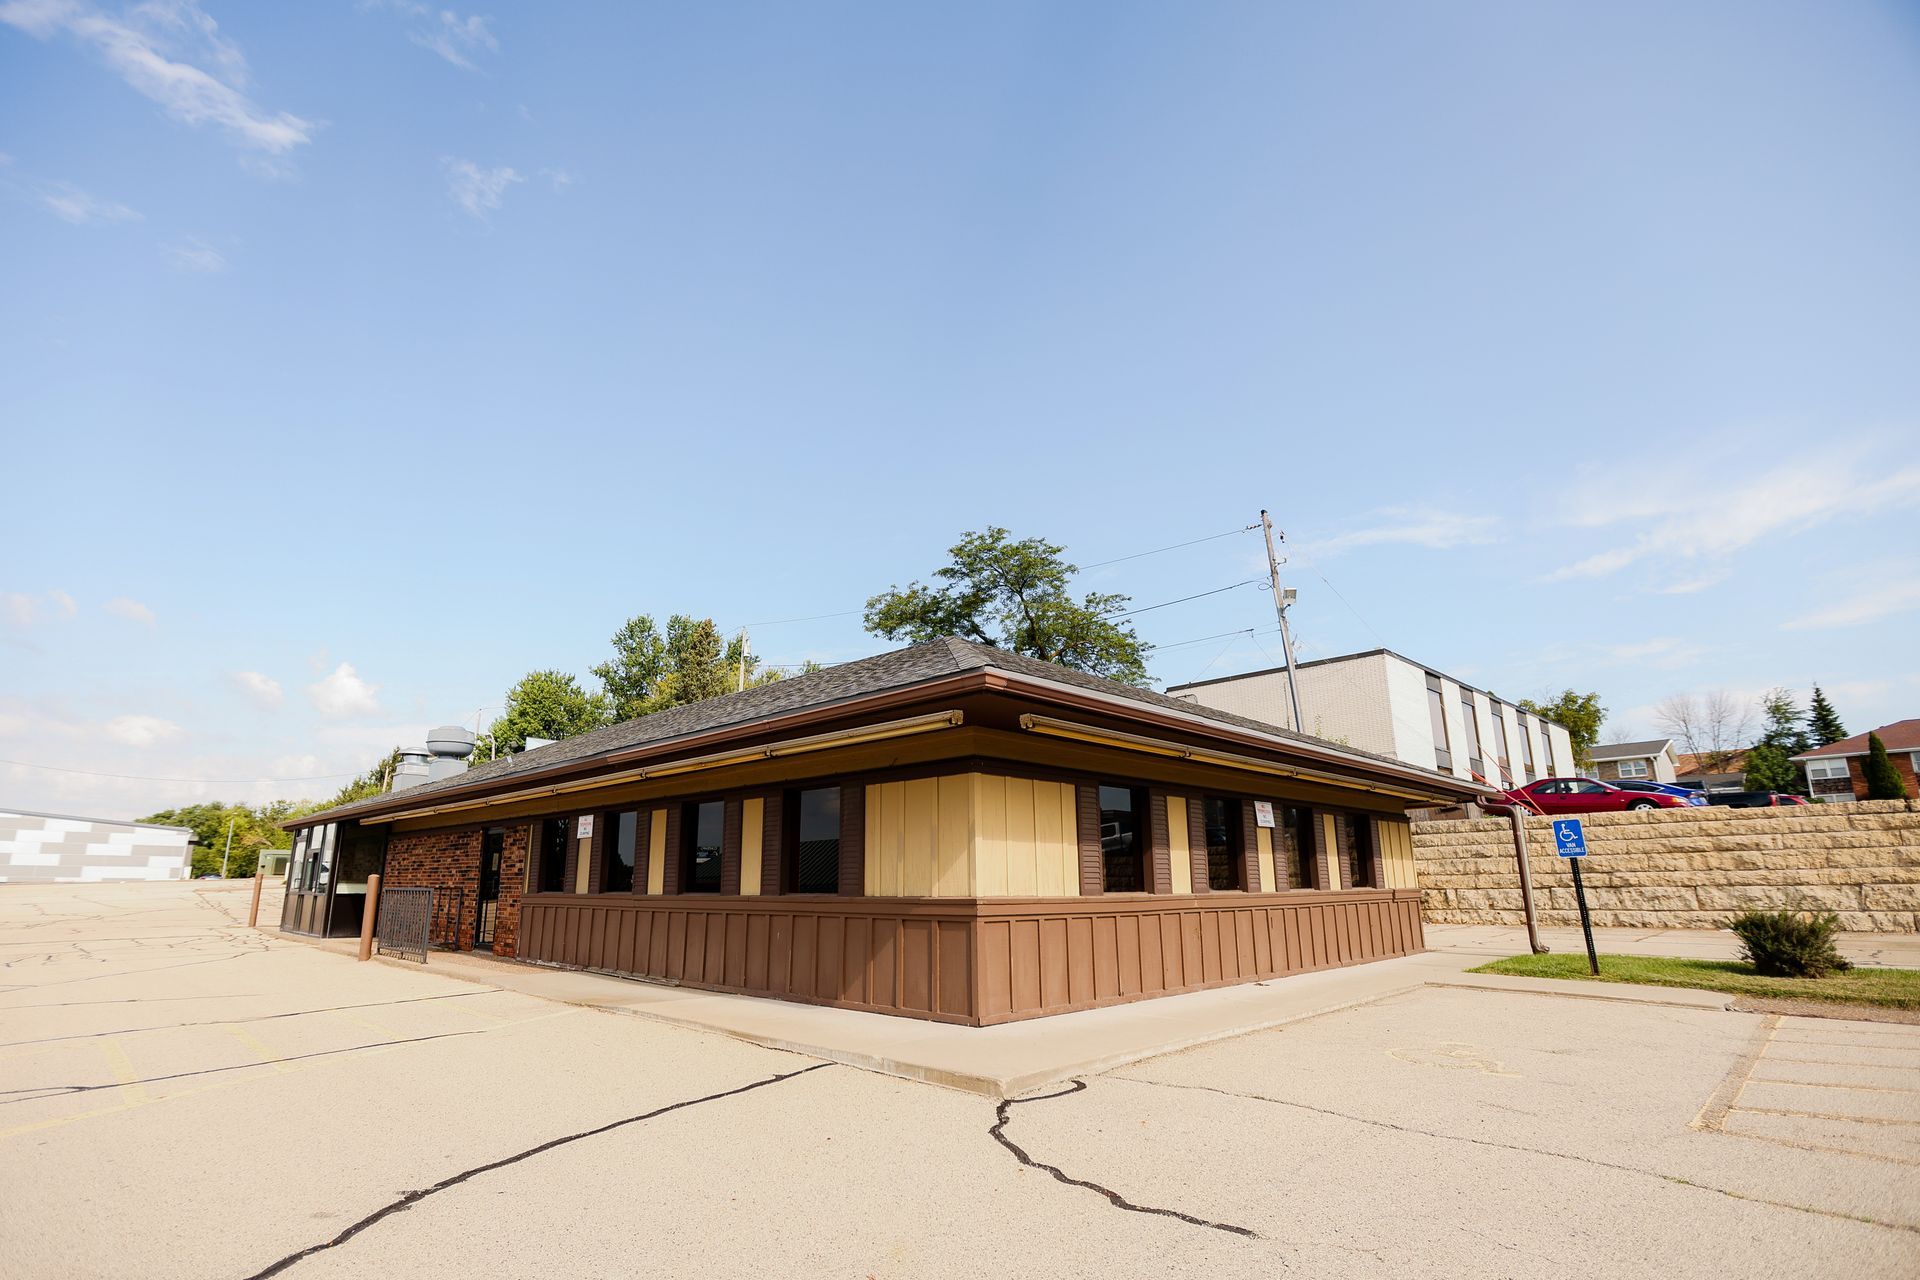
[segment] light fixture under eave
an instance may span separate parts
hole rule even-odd
[[[494,797],[466,800],[362,818],[362,824],[385,823],[449,812],[479,809],[602,788],[624,782],[637,782],[841,747],[905,737],[961,726],[965,715],[956,709],[839,731],[786,740],[752,748],[705,755],[658,765],[638,767],[570,783],[526,787]]]
[[[1114,730],[1104,730],[1088,725],[1030,713],[1021,715],[1019,722],[1023,729],[1040,734],[1196,762],[1214,764],[1400,798],[1429,802],[1455,800],[1445,793],[1405,790],[1364,782],[1323,771],[1281,765],[1238,754],[1188,746],[1182,743]]]

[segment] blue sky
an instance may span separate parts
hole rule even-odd
[[[0,764],[0,805],[118,815],[201,798],[324,794],[393,744],[474,712],[534,666],[586,672],[630,613],[706,613],[727,626],[857,610],[871,592],[928,573],[960,532],[994,523],[1057,540],[1088,564],[1241,527],[1268,506],[1287,535],[1303,658],[1386,645],[1514,699],[1566,686],[1599,690],[1621,737],[1652,732],[1651,706],[1670,693],[1825,685],[1855,730],[1920,713],[1912,628],[1920,611],[1920,14],[1896,4],[489,5],[473,12],[397,2],[266,5],[0,0],[0,439],[10,507],[0,551],[0,758],[121,778]],[[1278,655],[1268,598],[1254,585],[1139,615],[1163,683],[1266,666]],[[1260,575],[1259,539],[1245,534],[1091,570],[1085,584],[1153,604]],[[754,628],[754,648],[773,662],[837,661],[889,647],[842,616]]]

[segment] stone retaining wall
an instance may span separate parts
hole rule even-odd
[[[1696,808],[1581,815],[1590,854],[1582,869],[1595,926],[1710,929],[1741,910],[1786,908],[1834,911],[1846,930],[1894,932],[1920,931],[1920,801],[1883,801],[1775,809]],[[1500,818],[1414,823],[1413,840],[1425,921],[1436,923],[1520,925],[1524,923],[1510,823]],[[1553,850],[1549,819],[1530,817],[1527,826],[1539,923],[1554,926],[1578,925],[1570,871]]]

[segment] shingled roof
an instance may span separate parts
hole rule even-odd
[[[1128,700],[1380,764],[1399,774],[1418,773],[1458,789],[1458,779],[1263,722],[960,638],[942,637],[885,653],[614,724],[515,755],[478,764],[453,777],[409,788],[403,793],[409,803],[487,783],[509,783],[515,778],[644,746],[703,735],[803,711],[811,711],[925,683],[971,670],[990,668]],[[348,817],[392,804],[397,793],[388,792],[300,818],[299,825]]]

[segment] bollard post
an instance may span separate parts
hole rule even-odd
[[[364,907],[358,959],[363,962],[371,958],[378,907],[381,877],[377,874],[371,874],[368,880],[366,899]]]
[[[257,924],[264,878],[264,869],[263,862],[257,862],[248,921],[248,928],[257,928]]]

